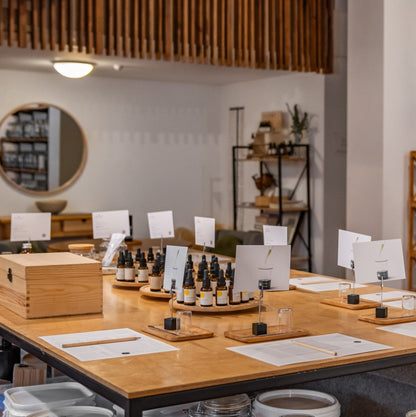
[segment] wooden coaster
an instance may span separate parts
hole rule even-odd
[[[404,310],[399,310],[395,309],[393,312],[389,306],[388,313],[388,318],[375,318],[375,311],[370,315],[365,315],[359,316],[359,320],[368,322],[380,325],[387,325],[403,323],[416,321],[416,315],[411,315],[407,314]]]
[[[320,301],[320,303],[334,306],[352,310],[359,310],[363,309],[374,308],[380,305],[380,303],[375,301],[364,300],[360,298],[360,303],[358,304],[348,304],[345,300],[344,302],[341,298],[337,297],[337,298],[324,299]]]
[[[163,289],[159,291],[151,291],[150,289],[150,285],[146,284],[146,285],[141,287],[140,290],[141,293],[145,296],[153,298],[165,299],[169,300],[171,297],[171,296],[168,291],[166,291]]]
[[[191,306],[182,304],[183,303],[177,303],[175,299],[173,303],[173,308],[177,310],[186,310],[195,312],[212,313],[232,313],[232,312],[248,310],[255,308],[258,308],[258,299],[252,300],[246,303],[241,303],[236,305],[218,306],[213,305],[212,307],[201,307],[199,298],[197,298],[195,306]]]
[[[226,331],[224,334],[225,337],[245,343],[254,343],[267,341],[288,339],[289,338],[294,338],[309,335],[309,331],[301,329],[295,329],[292,331],[285,333],[279,333],[279,326],[268,326],[268,333],[264,335],[257,336],[252,334],[252,329],[245,329]]]
[[[191,327],[188,331],[179,333],[178,331],[164,329],[163,325],[161,326],[153,326],[149,325],[143,329],[146,332],[166,340],[173,342],[200,339],[213,337],[213,332],[208,330],[197,327]]]
[[[112,285],[113,287],[122,288],[140,289],[142,287],[146,285],[148,285],[148,283],[142,283],[126,281],[118,281],[114,278]]]

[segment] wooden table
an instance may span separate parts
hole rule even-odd
[[[92,315],[26,320],[0,306],[0,335],[87,386],[125,409],[127,417],[139,414],[142,410],[246,392],[251,392],[287,386],[291,384],[367,371],[416,362],[416,339],[377,330],[375,325],[357,320],[361,311],[351,311],[321,304],[319,300],[335,294],[325,293],[307,293],[296,290],[265,294],[264,303],[263,321],[273,325],[276,321],[278,307],[290,307],[294,309],[294,323],[296,327],[307,329],[314,335],[337,332],[392,346],[392,349],[344,357],[336,357],[326,360],[278,367],[240,355],[225,348],[241,344],[225,337],[223,331],[249,327],[257,320],[256,310],[228,315],[193,314],[193,324],[214,331],[215,338],[176,343],[177,351],[105,360],[81,362],[41,340],[41,336],[120,328],[130,328],[140,332],[148,324],[159,325],[170,309],[165,302],[142,297],[139,292],[113,288],[111,284],[112,276],[104,278],[104,315]],[[362,293],[376,292],[377,286],[357,289]],[[293,272],[293,275],[304,276],[310,274]]]

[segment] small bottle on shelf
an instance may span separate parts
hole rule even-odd
[[[22,251],[19,253],[24,254],[31,254],[32,252],[32,244],[29,242],[27,242],[22,244]]]
[[[138,281],[139,283],[143,283],[148,282],[148,269],[144,252],[142,252],[140,256],[140,263],[137,271],[138,273]]]
[[[218,263],[216,262],[213,263],[211,267],[211,277],[210,275],[211,282],[211,286],[213,290],[214,294],[215,293],[218,280],[220,272],[220,268]]]
[[[149,273],[150,274],[152,273],[154,261],[155,259],[152,246],[148,250],[147,262]]]
[[[198,266],[198,270],[197,277],[195,281],[196,293],[197,296],[200,296],[200,293],[203,282],[204,272],[203,266],[204,266],[201,261]]]
[[[230,284],[228,292],[229,292],[229,304],[232,305],[236,305],[241,303],[241,295],[240,291],[235,291],[234,288],[234,283],[235,269],[233,269],[232,272]]]
[[[120,250],[117,262],[116,275],[116,280],[119,281],[125,281],[125,263],[124,252]]]
[[[231,279],[232,271],[232,263],[228,261],[227,266],[225,273],[225,278],[227,289],[229,288]]]
[[[162,279],[160,272],[160,260],[156,258],[153,265],[152,272],[149,276],[150,291],[160,291],[162,287],[163,282]]]
[[[201,307],[211,307],[213,304],[213,292],[211,286],[209,277],[209,273],[207,269],[206,268],[203,272],[203,276],[202,285],[200,292],[200,303]]]
[[[135,269],[133,260],[131,252],[130,253],[129,251],[128,256],[125,262],[124,275],[125,273],[125,281],[132,282],[136,281],[135,280]]]
[[[196,292],[193,275],[193,270],[189,268],[187,274],[187,276],[183,285],[184,301],[184,305],[194,306],[196,303]]]
[[[228,303],[228,299],[227,288],[224,276],[224,271],[220,270],[217,287],[216,288],[216,305],[219,306],[226,306]]]

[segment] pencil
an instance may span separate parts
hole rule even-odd
[[[71,343],[64,344],[63,343],[62,348],[68,348],[86,346],[101,344],[105,344],[122,342],[133,341],[140,339],[140,337],[124,337],[126,338],[109,339],[103,340],[87,341],[83,342]]]
[[[311,348],[334,356],[337,356],[337,352],[335,351],[333,351],[323,348],[313,345],[303,342],[295,340],[292,340],[292,342],[298,345],[305,347]]]

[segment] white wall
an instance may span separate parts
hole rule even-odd
[[[348,224],[351,229],[370,234],[376,239],[402,238],[405,258],[407,254],[407,241],[408,163],[409,151],[416,149],[414,135],[414,110],[416,106],[416,83],[415,79],[416,61],[414,46],[416,39],[416,28],[413,23],[416,12],[416,4],[413,0],[382,1],[374,0],[368,1],[354,0],[349,2],[349,7],[348,128],[348,197],[347,214]]]
[[[173,209],[175,226],[185,226],[193,228],[193,215],[215,216],[221,221],[225,210],[222,206],[223,198],[211,199],[211,192],[215,183],[222,180],[218,157],[221,148],[219,140],[219,88],[211,86],[120,80],[92,77],[80,80],[65,79],[59,75],[30,72],[4,71],[0,72],[0,87],[3,96],[0,102],[0,115],[5,115],[14,108],[29,102],[45,102],[58,105],[74,116],[84,130],[88,144],[88,157],[85,169],[80,178],[68,189],[58,195],[68,200],[67,213],[128,208],[134,217],[134,236],[148,236],[146,212],[156,210]],[[7,215],[13,212],[24,212],[37,211],[33,202],[40,198],[18,192],[0,178],[0,214]]]
[[[228,151],[222,160],[229,165],[227,187],[227,213],[232,216],[232,174],[231,165],[232,159],[231,148],[233,144],[235,127],[230,122],[234,118],[229,113],[229,107],[244,106],[243,135],[240,142],[246,145],[250,143],[251,134],[256,131],[263,111],[278,110],[287,111],[285,103],[289,103],[292,106],[297,103],[303,111],[307,111],[311,116],[311,122],[309,140],[313,148],[311,154],[311,170],[312,230],[313,240],[312,245],[314,260],[314,270],[322,272],[323,264],[323,194],[324,190],[323,173],[324,147],[324,84],[325,76],[316,74],[279,72],[275,78],[233,84],[223,87],[222,94],[221,114],[223,118],[222,123],[222,131],[230,133],[226,139],[228,146]],[[244,200],[249,201],[257,193],[250,178],[251,172],[245,176],[245,184],[250,185],[249,196],[245,195]],[[231,216],[228,221],[232,223]],[[285,125],[288,126],[288,119]]]

